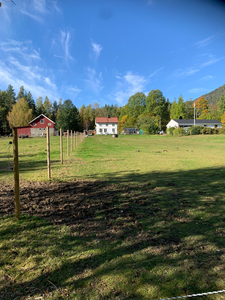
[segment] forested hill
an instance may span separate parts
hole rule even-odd
[[[204,95],[203,96],[204,98],[208,100],[210,105],[215,105],[213,104],[218,103],[222,95],[224,95],[225,97],[225,83],[224,85],[218,88],[211,92]]]

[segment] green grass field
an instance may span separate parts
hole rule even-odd
[[[59,137],[51,137],[51,156],[52,178],[50,183],[47,178],[46,159],[46,139],[37,138],[19,140],[20,179],[32,199],[32,181],[41,186],[41,181],[46,181],[45,186],[49,187],[54,198],[60,197],[68,200],[71,209],[73,202],[78,201],[74,214],[74,220],[71,224],[67,221],[57,224],[44,217],[35,217],[35,206],[32,213],[24,215],[18,223],[12,216],[4,216],[0,223],[0,299],[152,299],[157,299],[201,293],[225,289],[225,239],[224,235],[225,207],[225,158],[224,154],[225,136],[220,135],[192,136],[177,138],[165,136],[121,136],[114,138],[108,136],[88,137],[67,158],[66,153],[66,139],[64,139],[64,164],[60,165],[59,144]],[[12,147],[8,145],[10,139],[1,139],[0,144],[0,179],[5,188],[0,188],[1,193],[12,188]],[[198,299],[225,299],[225,293],[201,297]]]

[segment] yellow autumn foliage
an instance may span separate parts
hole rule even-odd
[[[28,126],[30,121],[34,118],[32,111],[29,106],[27,102],[24,98],[21,98],[15,105],[14,103],[12,110],[8,113],[7,118],[8,121],[11,128],[15,127]]]

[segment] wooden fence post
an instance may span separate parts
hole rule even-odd
[[[19,188],[19,173],[18,154],[18,141],[17,132],[17,128],[13,128],[13,148],[14,166],[14,186],[15,204],[15,215],[16,219],[20,220],[20,207]]]
[[[62,130],[60,127],[60,148],[61,160],[61,164],[63,164],[63,143],[62,134]]]
[[[74,133],[74,149],[76,149],[75,138],[75,130]]]
[[[47,135],[47,163],[48,175],[48,179],[52,178],[51,177],[50,168],[50,139],[49,128],[47,125],[46,129]]]
[[[67,130],[67,156],[69,156],[69,130]]]
[[[71,153],[73,150],[73,133],[71,129]]]

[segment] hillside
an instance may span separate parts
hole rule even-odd
[[[219,102],[221,96],[224,95],[225,97],[225,83],[224,85],[218,88],[211,92],[204,95],[203,96],[204,98],[208,100],[210,105],[214,105],[214,104]]]

